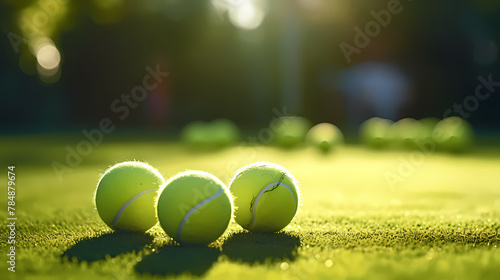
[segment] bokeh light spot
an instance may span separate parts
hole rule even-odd
[[[38,64],[42,67],[47,70],[52,70],[58,68],[60,61],[60,54],[56,47],[52,45],[45,45],[39,49],[36,56],[37,58]]]
[[[254,29],[260,26],[264,18],[264,12],[262,8],[258,6],[252,1],[243,1],[241,4],[234,7],[229,10],[229,18],[232,23],[236,26],[240,28],[247,29]]]
[[[287,262],[283,262],[280,264],[280,268],[283,270],[287,270],[289,268],[289,264]]]

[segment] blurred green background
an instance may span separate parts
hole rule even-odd
[[[490,86],[491,95],[483,100],[473,99],[481,77],[494,83],[500,79],[498,64],[498,47],[500,32],[500,4],[494,0],[429,1],[307,0],[286,1],[238,0],[187,1],[175,0],[150,0],[138,1],[116,0],[7,0],[1,2],[0,23],[3,33],[0,54],[1,134],[79,131],[84,128],[98,127],[101,118],[111,118],[119,128],[140,128],[177,132],[190,121],[229,118],[242,127],[251,129],[267,126],[274,115],[273,109],[308,118],[314,123],[331,122],[348,132],[355,131],[364,120],[374,116],[391,119],[433,117],[442,118],[448,109],[471,122],[480,133],[490,134],[498,131],[500,119],[498,85]],[[130,105],[130,113],[117,109],[124,104],[122,94],[130,95],[148,73],[147,66],[169,74],[136,105]]]

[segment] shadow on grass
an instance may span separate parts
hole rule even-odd
[[[158,250],[158,252],[149,255],[145,257],[136,265],[135,270],[141,274],[148,273],[152,275],[178,275],[187,272],[193,275],[200,276],[202,275],[211,268],[214,262],[216,262],[220,254],[220,250],[216,248],[200,246],[198,247],[184,247],[173,245],[166,245]]]
[[[294,260],[296,256],[296,251],[300,244],[300,238],[286,233],[260,233],[243,232],[233,234],[226,240],[222,246],[222,251],[229,259],[251,263],[263,263],[267,261],[274,262],[279,262],[285,259]]]
[[[75,245],[64,252],[63,257],[69,260],[74,260],[91,262],[104,259],[108,255],[113,258],[118,255],[134,251],[141,251],[145,246],[153,241],[153,237],[149,235],[145,234],[125,232],[114,232],[99,236],[94,238],[84,239],[80,241]]]

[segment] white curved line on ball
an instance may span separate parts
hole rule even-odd
[[[177,238],[180,244],[182,241],[182,231],[185,225],[190,217],[193,213],[204,205],[218,197],[223,191],[223,188],[220,188],[218,192],[211,196],[198,203],[198,204],[188,211],[179,225],[177,233]]]
[[[154,192],[157,190],[155,189],[149,189],[151,190],[146,190],[139,193],[134,196],[130,199],[120,208],[115,217],[111,225],[115,226],[120,218],[122,214],[129,205],[135,200],[144,195],[148,193]]]
[[[253,206],[252,217],[250,222],[248,225],[248,227],[252,227],[254,223],[256,218],[257,208],[258,203],[260,199],[265,192],[273,187],[278,186],[283,186],[287,188],[291,191],[295,204],[297,204],[295,196],[293,190],[287,185],[282,182],[275,182],[269,184],[262,189],[261,190],[257,196],[254,202]]]

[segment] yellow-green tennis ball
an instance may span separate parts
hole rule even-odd
[[[312,126],[310,121],[302,117],[290,116],[285,116],[287,117],[282,117],[272,120],[270,124],[270,128],[274,133],[274,140],[273,140],[275,144],[284,148],[292,148],[300,146],[304,144],[306,135],[309,130]]]
[[[440,121],[436,124],[432,133],[432,137],[438,148],[452,152],[463,152],[472,146],[474,137],[473,129],[469,123],[464,119],[455,116],[446,118]]]
[[[359,129],[359,135],[361,142],[365,145],[376,149],[385,147],[390,143],[389,131],[393,122],[389,120],[374,117],[362,123]]]
[[[207,129],[208,123],[201,121],[195,121],[188,124],[182,129],[181,134],[181,140],[185,143],[194,147],[200,147],[206,144],[209,133]]]
[[[160,186],[165,183],[163,176],[154,168],[146,163],[131,161],[117,164],[108,169],[100,179],[95,194],[95,205],[102,220],[111,228],[117,230],[121,230],[143,232],[154,226],[157,222],[155,212],[155,202]]]
[[[220,180],[213,175],[200,171],[187,171],[178,174],[170,179],[168,181],[158,197],[157,206],[157,215],[161,226],[167,234],[169,236],[180,244],[209,244],[216,240],[224,233],[227,228],[232,215],[232,199],[228,189]]]
[[[235,210],[235,221],[244,228],[251,231],[276,232],[287,226],[297,213],[300,195],[297,182],[291,174],[283,167],[273,163],[265,162],[258,162],[246,166],[237,171],[230,184],[230,190],[234,196]]]
[[[388,132],[388,136],[394,147],[406,148],[413,149],[418,148],[417,143],[417,139],[421,134],[424,128],[420,122],[412,118],[404,118],[390,125]]]
[[[321,123],[316,125],[310,129],[306,136],[306,140],[308,144],[316,147],[325,153],[329,152],[331,150],[336,148],[344,143],[344,137],[340,129],[336,126],[330,123]]]
[[[213,138],[213,142],[214,146],[220,147],[224,147],[229,146],[237,142],[240,138],[240,134],[238,126],[235,123],[228,119],[216,119],[210,123],[210,133]]]

